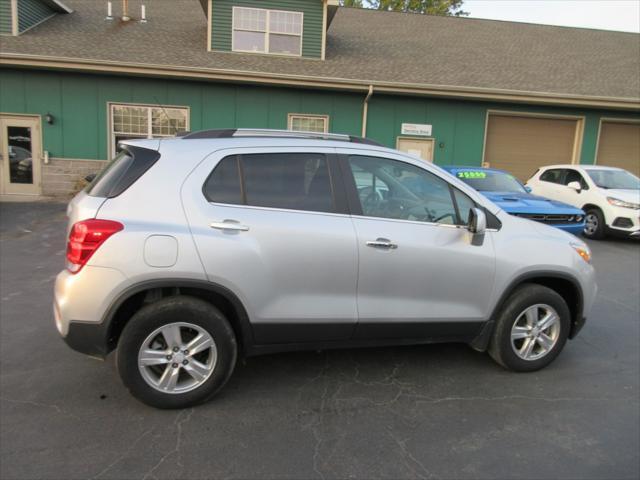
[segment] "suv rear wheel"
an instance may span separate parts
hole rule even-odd
[[[556,292],[544,286],[535,284],[524,284],[510,295],[499,315],[489,349],[490,355],[502,366],[515,371],[534,371],[545,367],[555,359],[566,343],[570,325],[570,312],[564,299]]]
[[[186,296],[175,296],[163,299],[142,308],[133,316],[123,330],[117,353],[117,367],[123,382],[135,397],[147,404],[160,408],[184,408],[210,399],[222,388],[232,373],[237,358],[237,345],[233,331],[225,317],[212,305],[200,299]]]

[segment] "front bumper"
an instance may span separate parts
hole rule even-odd
[[[583,223],[563,224],[556,225],[552,224],[547,224],[549,225],[569,233],[577,236],[581,235],[584,230],[585,225],[583,221]]]
[[[623,207],[609,206],[605,213],[605,219],[607,226],[607,231],[612,234],[623,237],[640,238],[640,210],[632,209]],[[615,224],[617,219],[629,220],[624,227]]]

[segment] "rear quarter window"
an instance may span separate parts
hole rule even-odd
[[[126,149],[121,151],[96,177],[89,185],[86,190],[87,194],[94,197],[113,198],[121,194],[132,185],[150,168],[155,164],[160,157],[159,151],[138,147],[128,146]]]

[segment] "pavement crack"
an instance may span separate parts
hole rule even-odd
[[[176,443],[173,449],[163,455],[153,467],[144,474],[143,479],[156,478],[154,473],[168,458],[174,454],[178,455],[177,465],[183,467],[181,460],[182,434],[183,425],[190,420],[194,412],[194,408],[190,408],[189,410],[183,410],[179,412],[173,424],[176,428]]]
[[[134,440],[126,451],[121,455],[120,455],[106,467],[101,471],[90,479],[91,480],[97,479],[108,472],[112,468],[118,463],[129,455],[129,453],[135,449],[140,441],[146,436],[154,431],[154,427],[144,432]]]
[[[405,396],[414,399],[420,403],[429,403],[434,404],[447,402],[466,401],[488,401],[519,400],[529,400],[549,402],[570,402],[593,401],[608,401],[619,400],[622,398],[606,397],[591,398],[589,397],[546,397],[538,396],[516,395],[510,395],[490,397],[474,396],[469,397],[453,396],[437,398],[416,394],[409,394]],[[631,400],[638,400],[636,399],[628,399]]]
[[[73,414],[65,411],[61,409],[58,405],[54,404],[48,404],[46,403],[27,400],[12,399],[4,397],[0,397],[0,401],[3,401],[11,403],[22,404],[30,405],[40,407],[50,408],[56,411],[56,413],[73,418],[80,420],[80,417]]]
[[[429,471],[423,463],[416,459],[406,445],[406,439],[403,440],[394,435],[392,431],[388,429],[389,436],[393,439],[400,449],[400,450],[405,461],[405,466],[421,479],[436,479],[439,478]]]

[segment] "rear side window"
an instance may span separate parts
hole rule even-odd
[[[219,203],[242,204],[253,206],[324,212],[334,212],[335,210],[328,165],[325,154],[268,153],[270,154],[252,154],[227,157],[218,164],[204,185],[203,192],[208,201]]]
[[[243,204],[239,168],[240,170],[239,160],[237,156],[229,156],[220,161],[205,184],[204,189],[205,196],[209,201],[217,203],[236,204]]]
[[[121,194],[132,185],[150,168],[155,164],[161,155],[157,151],[139,147],[128,146],[126,149],[121,151],[96,177],[86,189],[87,194],[95,197],[114,198]]]
[[[546,171],[540,176],[540,180],[542,181],[554,183],[561,184],[563,183],[562,179],[564,170],[560,169],[551,169]]]

